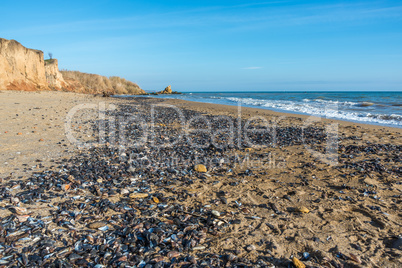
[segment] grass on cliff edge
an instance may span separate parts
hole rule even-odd
[[[64,78],[68,80],[74,80],[84,87],[86,93],[97,94],[103,93],[114,94],[147,94],[137,84],[120,77],[114,76],[110,77],[100,76],[102,75],[83,73],[78,71],[74,71],[62,70],[61,72]]]

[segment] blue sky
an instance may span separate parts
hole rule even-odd
[[[398,1],[211,1],[122,1],[116,0],[78,1],[32,1],[3,1],[0,5],[0,37],[19,41],[25,46],[53,53],[53,57],[59,59],[59,68],[111,76],[120,76],[138,83],[144,90],[160,90],[169,84],[177,91],[239,91],[322,90],[402,90],[402,3]]]

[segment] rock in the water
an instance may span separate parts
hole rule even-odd
[[[195,171],[204,173],[207,172],[206,166],[202,165],[203,164],[199,164],[195,166],[194,169]]]
[[[163,91],[159,92],[159,94],[172,94],[172,92],[171,85],[170,85],[166,87]]]

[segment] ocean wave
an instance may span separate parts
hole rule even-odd
[[[360,104],[356,102],[346,101],[338,101],[330,100],[318,99],[314,99],[314,101],[325,104],[332,104],[348,106],[356,106]]]
[[[303,99],[303,101],[299,102],[284,100],[268,100],[248,98],[227,97],[226,99],[232,102],[241,103],[248,106],[255,106],[277,110],[307,114],[324,117],[327,118],[362,122],[392,125],[402,125],[402,115],[394,114],[389,115],[385,114],[374,114],[366,112],[348,110],[342,109],[342,106],[357,106],[358,102],[342,102],[327,100],[314,101]]]
[[[383,114],[378,114],[376,115],[369,115],[369,117],[375,118],[377,119],[388,120],[392,120],[401,121],[402,123],[402,115],[393,114],[389,115]]]
[[[249,93],[245,94],[239,93],[195,93],[170,96],[157,96],[163,98],[174,98],[193,101],[231,105],[236,105],[239,103],[244,106],[253,107],[257,107],[276,111],[312,115],[327,118],[366,123],[371,124],[377,124],[398,127],[402,127],[402,116],[399,112],[400,107],[390,106],[393,104],[399,104],[399,100],[395,100],[387,105],[383,105],[384,102],[379,99],[372,98],[363,102],[359,96],[352,100],[350,96],[346,99],[337,100],[339,99],[319,98],[312,96],[304,96],[304,98],[297,98],[290,99],[289,95],[285,95],[281,96],[277,94],[272,95],[268,94]]]

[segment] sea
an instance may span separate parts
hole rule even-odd
[[[299,114],[318,116],[324,118],[336,119],[361,123],[402,128],[402,91],[396,92],[323,92],[318,92],[191,92],[175,95],[153,95],[150,97],[165,98],[172,98],[199,102],[221,104],[237,106],[251,107],[264,109],[281,112]]]

